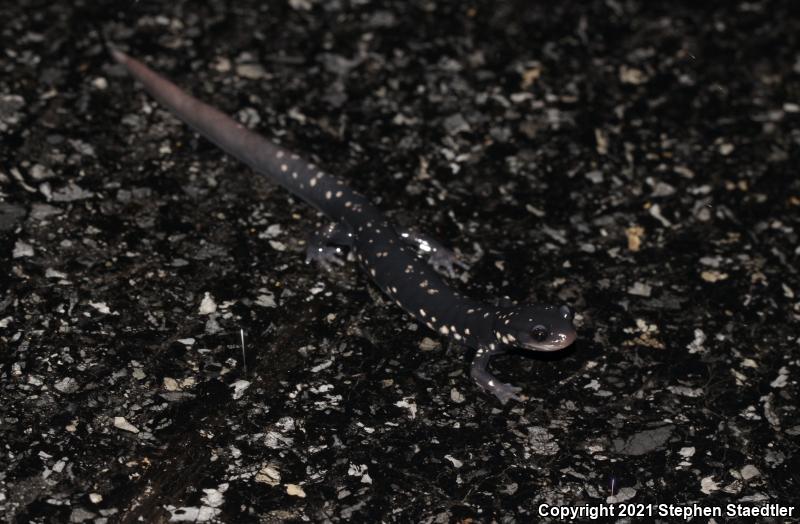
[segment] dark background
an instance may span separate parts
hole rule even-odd
[[[611,500],[648,504],[798,503],[799,254],[800,14],[796,2],[544,2],[322,1],[262,2],[185,2],[110,4],[18,1],[0,4],[0,329],[0,515],[11,522],[165,522],[172,516],[236,522],[320,521],[531,522],[540,504],[597,505]],[[304,263],[304,240],[322,220],[310,207],[253,174],[182,125],[154,101],[105,54],[98,31],[202,98],[345,179],[372,198],[397,223],[419,227],[457,249],[472,267],[453,285],[477,298],[568,303],[578,311],[579,339],[570,349],[547,357],[516,354],[496,361],[497,375],[522,387],[528,401],[503,406],[474,386],[467,373],[471,352],[442,340],[383,299],[353,263],[332,273]]]

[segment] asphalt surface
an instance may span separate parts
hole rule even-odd
[[[338,1],[133,3],[129,5],[24,1],[0,4],[0,259],[0,515],[9,522],[531,522],[549,507],[672,508],[778,507],[798,509],[800,320],[800,178],[800,8],[795,2],[528,2]],[[493,364],[498,377],[521,386],[527,401],[502,406],[469,379],[470,350],[446,342],[385,300],[353,263],[329,273],[304,262],[305,240],[324,218],[198,137],[156,103],[104,52],[100,31],[121,48],[246,124],[349,181],[401,225],[413,225],[452,246],[471,267],[451,284],[478,299],[567,303],[576,309],[579,338],[572,348],[551,356],[511,354]],[[761,522],[791,522],[791,517],[766,517]],[[723,522],[726,518],[699,517],[692,522]],[[687,519],[655,514],[662,523]]]

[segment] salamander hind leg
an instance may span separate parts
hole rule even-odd
[[[346,254],[345,248],[351,248],[354,243],[354,239],[352,231],[349,227],[341,223],[330,223],[321,227],[309,238],[306,253],[306,263],[314,262],[328,271],[332,270],[334,264],[341,266],[345,265],[342,257]]]
[[[430,236],[407,229],[400,228],[396,230],[401,239],[410,245],[414,246],[422,256],[427,256],[429,264],[438,272],[446,275],[451,278],[456,278],[455,266],[467,271],[470,267],[457,257],[455,253],[441,244]]]
[[[499,350],[493,351],[481,348],[478,351],[471,365],[471,376],[480,387],[493,394],[497,397],[500,402],[504,405],[510,400],[515,400],[521,402],[524,400],[518,395],[522,388],[498,381],[488,370],[488,365],[491,357],[503,353]]]

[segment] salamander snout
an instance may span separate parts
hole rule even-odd
[[[524,305],[507,308],[503,308],[497,313],[494,325],[494,332],[497,341],[509,346],[539,351],[554,351],[562,349],[573,343],[577,335],[573,324],[574,312],[569,306],[537,305]]]

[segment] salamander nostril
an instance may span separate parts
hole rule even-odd
[[[573,320],[574,316],[574,311],[568,306],[564,305],[560,307],[560,312],[564,318],[569,320]]]

